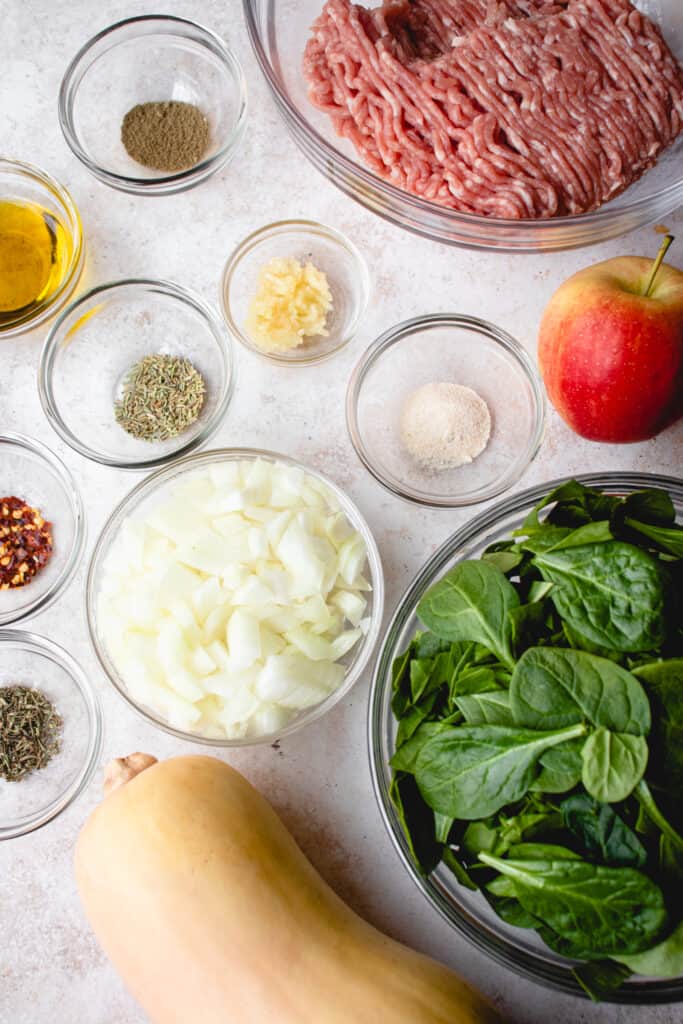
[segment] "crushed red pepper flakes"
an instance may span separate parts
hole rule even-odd
[[[0,590],[19,588],[30,582],[33,578],[49,561],[53,550],[52,524],[44,519],[39,510],[34,508],[15,496],[0,498]]]

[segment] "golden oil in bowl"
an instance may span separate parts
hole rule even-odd
[[[34,328],[57,312],[75,289],[84,266],[84,249],[80,217],[71,197],[65,189],[39,168],[23,163],[0,158],[0,337],[4,338]]]
[[[0,325],[15,322],[18,316],[29,317],[35,312],[59,289],[71,263],[73,252],[73,240],[69,231],[54,213],[36,203],[0,199]]]

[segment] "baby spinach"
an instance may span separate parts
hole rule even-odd
[[[647,852],[635,833],[610,805],[598,801],[587,794],[578,793],[568,797],[561,803],[560,808],[563,822],[577,840],[589,860],[597,860],[607,865],[618,866],[643,867],[647,859]]]
[[[519,604],[518,593],[501,571],[482,560],[461,562],[427,592],[418,605],[418,614],[423,623],[438,636],[449,640],[478,642],[491,650],[502,663],[512,666],[513,662],[510,646],[509,610]]]
[[[567,648],[536,647],[528,649],[515,665],[510,686],[510,703],[515,722],[528,728],[560,728],[583,720],[619,732],[645,735],[650,729],[650,709],[646,694],[637,679],[624,669],[610,661],[585,652]]]
[[[482,818],[494,813],[506,804],[519,799],[527,792],[536,770],[537,761],[543,751],[586,732],[586,727],[580,723],[569,728],[543,732],[503,726],[464,726],[445,729],[431,734],[416,754],[413,769],[418,786],[425,801],[436,811],[464,820]],[[410,743],[418,739],[423,726]]]
[[[524,909],[543,922],[559,939],[564,950],[571,946],[582,951],[582,957],[597,958],[641,952],[651,946],[667,926],[667,914],[661,889],[644,874],[632,868],[600,866],[578,859],[559,857],[551,846],[547,855],[532,859],[504,859],[485,853],[479,854],[479,860],[512,880],[516,896]]]
[[[422,798],[413,777],[403,773],[395,773],[390,788],[390,797],[402,826],[403,832],[414,860],[423,874],[428,875],[437,865],[442,858],[443,846],[436,840],[433,813]]]
[[[633,790],[643,776],[648,758],[648,744],[644,737],[631,735],[627,733],[616,733],[604,728],[599,728],[588,737],[582,749],[582,781],[587,792],[597,800],[606,803],[617,803],[625,799]]]
[[[625,524],[645,537],[656,547],[676,558],[683,558],[683,530],[675,527],[670,528],[650,525],[626,517]]]
[[[658,785],[671,790],[678,798],[683,787],[683,657],[648,663],[634,670],[634,674],[642,683],[650,699],[653,711],[653,727],[650,743],[651,753],[648,774]]]
[[[581,737],[564,743],[543,753],[539,760],[540,772],[532,784],[531,790],[535,792],[548,793],[563,793],[574,788],[580,782],[583,766],[581,754],[585,738]]]
[[[591,641],[617,651],[648,651],[662,645],[665,635],[663,574],[659,563],[644,550],[620,541],[610,541],[600,544],[589,544],[562,550],[553,550],[537,555],[534,560],[544,579],[557,584],[549,594],[559,615]]]
[[[676,524],[675,507],[666,492],[646,489],[622,499],[568,480],[546,495],[511,538],[494,541],[479,560],[460,563],[426,593],[418,608],[424,626],[393,666],[392,710],[397,720],[391,796],[411,854],[425,875],[442,863],[463,886],[478,888],[504,923],[531,929],[557,954],[576,960],[575,977],[593,999],[612,993],[632,971],[666,978],[683,973],[683,930],[680,895],[683,884],[683,815],[680,798],[683,774],[683,527]]]
[[[572,969],[572,973],[586,993],[594,1002],[598,1002],[614,993],[633,972],[625,964],[621,964],[609,959],[583,963]]]
[[[507,690],[493,690],[488,692],[477,693],[456,697],[455,702],[457,706],[462,712],[467,723],[471,725],[481,725],[488,724],[513,726],[514,723],[510,706],[510,696]]]
[[[622,955],[619,959],[634,972],[646,976],[661,978],[672,978],[683,974],[683,922],[681,922],[668,937],[656,945],[642,952],[626,956]]]

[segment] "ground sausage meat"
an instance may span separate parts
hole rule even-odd
[[[658,28],[627,0],[389,0],[373,10],[342,0],[328,0],[307,43],[303,65],[312,103],[331,116],[337,134],[350,140],[369,167],[393,184],[416,195],[467,213],[506,218],[544,218],[590,211],[620,193],[648,169],[683,130],[683,69],[667,46]]]

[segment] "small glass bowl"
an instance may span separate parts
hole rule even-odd
[[[147,15],[123,20],[96,34],[78,51],[63,77],[59,95],[59,119],[65,138],[73,153],[101,182],[119,190],[142,195],[165,195],[186,190],[200,183],[226,164],[236,151],[245,130],[247,106],[245,81],[239,61],[216,34],[190,20],[164,15]],[[193,103],[203,112],[210,126],[209,150],[198,164],[171,174],[148,168],[131,159],[121,141],[121,125],[125,114],[136,104],[172,100]]]
[[[0,687],[18,684],[40,690],[49,699],[63,719],[60,749],[45,767],[12,783],[0,777],[0,840],[14,838],[36,830],[55,818],[72,803],[87,786],[98,763],[102,741],[102,716],[98,697],[81,668],[67,652],[50,640],[32,633],[15,630],[0,630]]]
[[[338,487],[324,475],[287,456],[263,450],[234,448],[212,450],[177,461],[143,480],[121,502],[108,519],[96,544],[89,567],[86,585],[86,612],[91,642],[102,667],[114,687],[122,698],[147,721],[179,739],[222,748],[262,745],[291,734],[323,716],[343,699],[361,676],[376,646],[382,621],[384,602],[384,577],[378,549],[368,525],[353,501]],[[220,739],[174,728],[154,711],[134,698],[109,655],[98,618],[98,601],[108,554],[125,521],[146,515],[163,500],[170,490],[175,489],[184,477],[233,461],[260,459],[300,469],[324,484],[334,497],[351,525],[362,537],[366,545],[369,580],[372,588],[367,594],[368,603],[366,613],[371,621],[366,634],[351,650],[341,663],[345,665],[346,675],[340,686],[324,701],[302,712],[276,733],[241,739]]]
[[[338,352],[353,339],[368,303],[370,290],[369,272],[365,261],[354,244],[338,231],[314,221],[304,220],[288,220],[267,225],[245,238],[229,257],[223,273],[220,292],[223,312],[231,332],[245,347],[259,355],[282,365],[309,365],[323,361]],[[250,337],[245,326],[249,304],[256,291],[260,269],[272,259],[289,257],[311,263],[327,276],[334,303],[325,325],[329,335],[305,340],[300,346],[288,352],[268,352],[257,345]]]
[[[420,626],[416,608],[428,589],[462,561],[479,558],[487,547],[510,537],[513,531],[521,527],[536,504],[559,484],[566,482],[566,478],[549,481],[513,495],[474,516],[431,555],[406,589],[383,635],[375,665],[368,708],[368,743],[373,786],[383,822],[405,868],[430,905],[460,934],[491,959],[517,975],[558,991],[586,999],[586,993],[570,971],[574,963],[547,948],[533,929],[513,927],[497,916],[479,891],[471,891],[458,883],[452,871],[441,863],[427,878],[419,871],[410,852],[403,829],[389,793],[392,775],[390,761],[395,751],[396,721],[392,712],[392,664],[405,651]],[[576,476],[581,483],[611,495],[622,496],[651,487],[667,490],[673,500],[678,521],[683,523],[683,479],[634,472],[604,472]],[[635,975],[615,991],[603,996],[604,1001],[629,1005],[651,1005],[683,1002],[683,976],[659,980]],[[637,1014],[625,1014],[602,1019],[637,1019]],[[577,1008],[573,1020],[590,1018]],[[671,1019],[681,1019],[674,1010]]]
[[[73,478],[65,466],[52,451],[38,441],[16,433],[0,433],[0,497],[16,496],[39,510],[45,519],[52,523],[53,551],[48,563],[23,587],[0,591],[0,626],[17,622],[47,608],[69,584],[79,564],[85,541],[85,519],[80,493]]]
[[[40,169],[27,163],[0,158],[0,202],[11,201],[37,205],[58,221],[67,240],[57,285],[49,291],[39,303],[8,313],[0,312],[0,340],[37,327],[57,312],[73,292],[80,278],[83,269],[85,252],[80,215],[68,191]]]
[[[162,280],[130,279],[98,286],[77,299],[58,318],[48,334],[41,354],[38,377],[39,395],[46,415],[53,428],[72,448],[87,458],[105,465],[127,469],[150,469],[202,446],[217,429],[227,409],[235,385],[231,338],[221,320],[200,297],[177,285]],[[129,368],[145,356],[157,353],[188,358],[203,376],[207,393],[199,417],[187,430],[164,442],[136,439],[115,421],[114,404],[121,396]]]
[[[367,349],[351,375],[346,396],[346,419],[351,441],[362,463],[381,485],[402,499],[437,508],[454,508],[483,502],[508,489],[522,474],[540,449],[545,424],[545,399],[541,380],[529,356],[517,341],[501,329],[485,321],[459,314],[436,314],[409,319],[386,331]],[[404,402],[416,388],[431,382],[451,382],[471,388],[485,400],[491,417],[491,433],[486,449],[469,464],[437,473],[427,471],[403,449],[400,437],[400,415]]]

